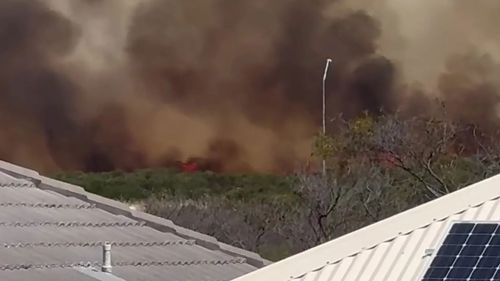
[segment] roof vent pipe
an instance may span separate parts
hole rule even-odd
[[[112,271],[111,258],[111,243],[107,242],[105,242],[103,246],[103,255],[102,272],[109,273],[113,272]]]

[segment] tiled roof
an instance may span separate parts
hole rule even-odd
[[[102,261],[102,246],[104,242],[112,242],[112,251],[113,275],[127,281],[142,280],[154,281],[159,280],[180,281],[229,280],[254,270],[268,263],[258,255],[219,242],[213,238],[175,225],[171,221],[129,209],[126,205],[86,192],[81,188],[41,176],[36,172],[15,166],[4,162],[0,162],[0,280],[36,280],[40,281],[69,280],[84,281],[97,280],[81,272],[81,267],[91,267],[99,269]]]
[[[259,281],[263,280],[286,281],[419,281],[432,258],[431,251],[437,247],[453,221],[500,221],[500,176],[495,176],[384,220],[341,237],[238,278],[234,281]]]

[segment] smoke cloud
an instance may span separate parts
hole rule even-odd
[[[162,166],[193,159],[219,171],[285,171],[309,156],[311,139],[321,123],[321,78],[326,57],[334,58],[333,70],[329,76],[327,97],[329,118],[341,113],[349,119],[365,111],[375,114],[400,110],[417,114],[428,111],[434,97],[444,100],[451,115],[461,120],[498,126],[500,37],[494,28],[498,17],[486,17],[499,11],[500,5],[494,1],[443,0],[426,3],[390,0],[316,0],[312,1],[294,0],[258,1],[230,0],[2,0],[0,6],[0,120],[4,126],[0,143],[0,158],[46,171],[77,169],[92,171]]]

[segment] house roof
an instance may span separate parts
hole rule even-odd
[[[190,280],[229,280],[254,270],[269,263],[256,254],[218,242],[215,238],[180,227],[168,220],[130,209],[127,205],[86,192],[82,188],[45,177],[33,171],[0,161],[0,280],[73,280],[77,281],[114,280],[132,281],[137,280],[173,280],[177,281]],[[102,246],[104,242],[112,242],[113,275],[91,271],[86,267],[99,268],[102,260]]]
[[[342,281],[360,280],[381,281],[415,281],[420,280],[424,271],[432,258],[428,250],[436,249],[453,221],[500,221],[500,176],[495,176],[432,201],[343,236],[238,278],[234,281],[257,281],[264,280],[283,281],[287,280]]]

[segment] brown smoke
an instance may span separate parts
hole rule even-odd
[[[334,57],[334,65],[328,83],[328,110],[331,118],[341,112],[349,118],[366,110],[373,114],[402,110],[416,114],[427,110],[430,97],[440,97],[447,103],[451,115],[467,121],[497,125],[498,81],[498,36],[491,18],[483,16],[500,8],[494,1],[443,0],[425,4],[403,3],[391,0],[368,1],[364,0],[278,0],[274,1],[214,0],[2,0],[0,5],[0,120],[4,126],[0,147],[0,158],[44,170],[69,169],[97,170],[128,169],[156,166],[197,158],[204,159],[223,171],[277,171],[289,169],[309,155],[311,136],[317,131],[321,116],[321,81],[325,58]]]

